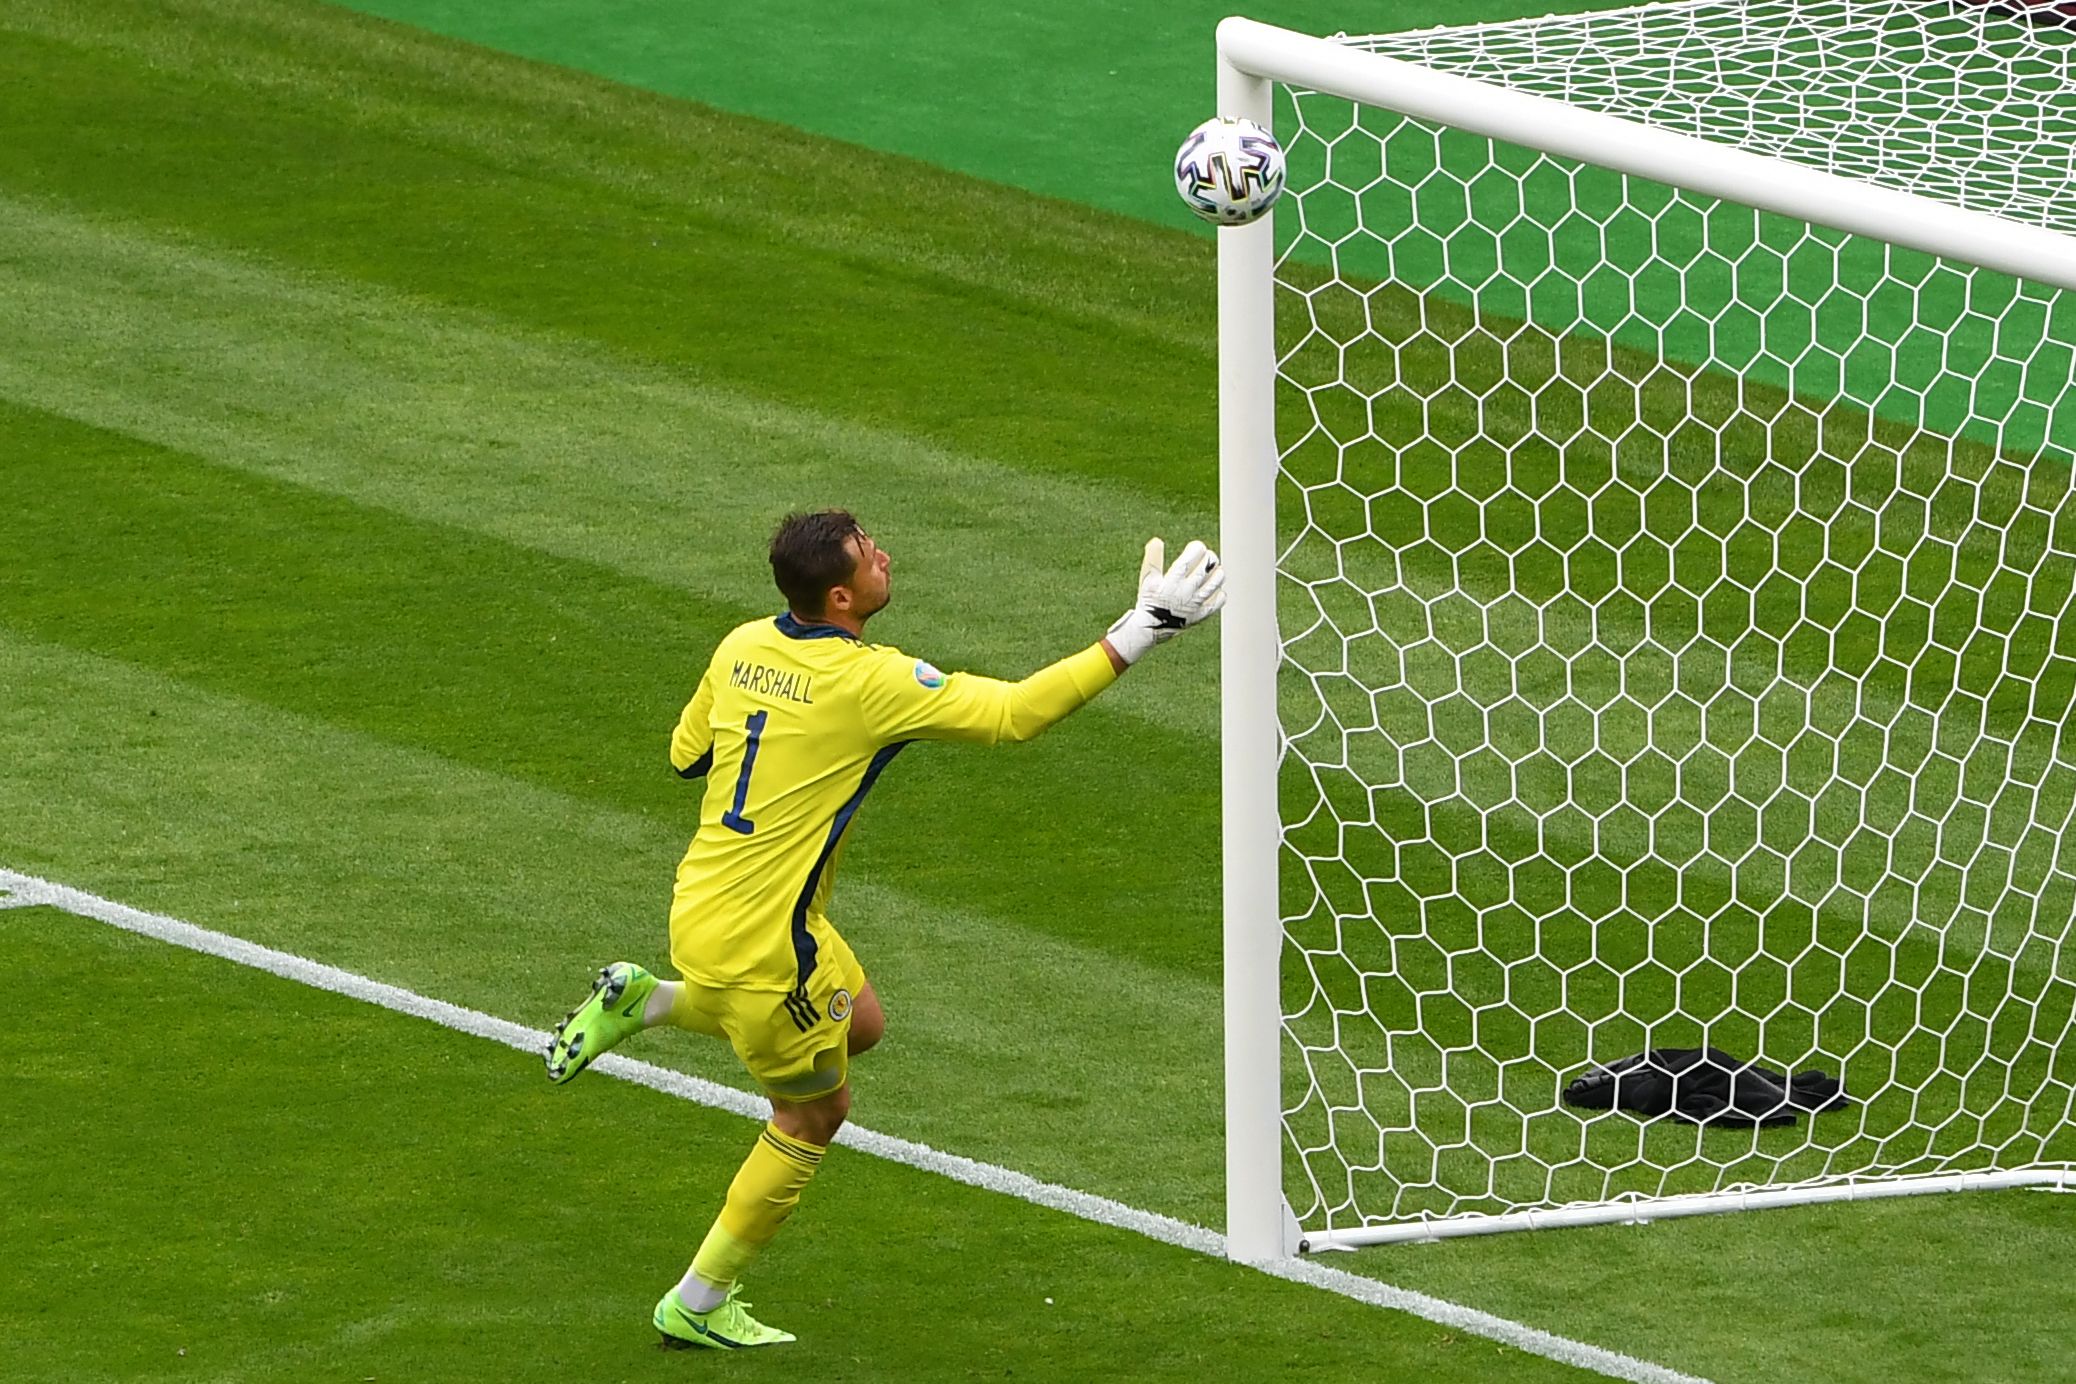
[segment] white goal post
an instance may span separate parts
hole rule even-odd
[[[1363,1244],[1975,1188],[2076,1184],[2076,640],[2076,272],[2076,46],[1988,7],[1917,0],[1685,0],[1613,13],[1370,39],[1316,39],[1238,17],[1218,26],[1217,111],[1274,129],[1291,156],[1290,192],[1270,218],[1219,232],[1221,542],[1230,571],[1222,650],[1228,1254],[1243,1261]],[[1851,1104],[1768,1129],[1683,1125],[1564,1105],[1568,1080],[1643,1048],[1705,1046],[1776,1068],[1842,1075]]]

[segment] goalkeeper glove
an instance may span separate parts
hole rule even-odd
[[[1191,541],[1172,565],[1165,565],[1164,541],[1156,537],[1147,543],[1142,560],[1137,603],[1110,627],[1106,639],[1126,665],[1134,663],[1151,648],[1216,613],[1225,604],[1225,573],[1217,555],[1199,541]]]

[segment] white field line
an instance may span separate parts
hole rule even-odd
[[[419,1018],[533,1054],[541,1053],[547,1033],[347,971],[0,867],[0,909],[43,905]],[[1705,1380],[1434,1297],[1300,1259],[1281,1259],[1249,1265],[1261,1272],[1417,1317],[1610,1378],[1641,1384],[1710,1384]],[[846,1125],[837,1142],[868,1154],[1213,1257],[1224,1257],[1224,1236],[1202,1227],[854,1125]],[[615,1053],[595,1061],[591,1070],[702,1105],[757,1119],[768,1117],[765,1100],[746,1092]]]

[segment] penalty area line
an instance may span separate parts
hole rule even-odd
[[[45,906],[415,1017],[538,1056],[548,1033],[332,966],[0,867],[0,909]],[[1710,1384],[1707,1380],[1541,1330],[1482,1311],[1303,1259],[1289,1258],[1246,1265],[1269,1275],[1407,1314],[1528,1353],[1633,1384]],[[836,1142],[867,1154],[1202,1254],[1224,1258],[1224,1236],[1203,1227],[859,1126],[845,1125]],[[615,1053],[593,1062],[590,1070],[711,1108],[755,1119],[767,1118],[768,1106],[761,1096]]]

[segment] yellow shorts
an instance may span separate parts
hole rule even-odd
[[[846,1084],[848,1068],[848,1038],[854,1001],[865,985],[864,972],[848,944],[831,930],[821,942],[816,968],[803,991],[783,992],[708,986],[688,977],[672,1018],[679,1026],[726,1039],[757,1082],[773,1097],[798,1103],[829,1094]]]

